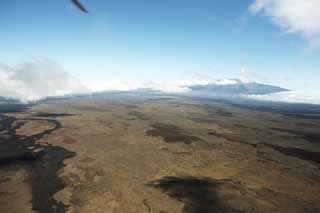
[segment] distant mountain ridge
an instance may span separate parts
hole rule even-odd
[[[225,85],[217,84],[195,85],[191,85],[187,86],[192,92],[209,93],[207,94],[216,95],[263,95],[281,92],[290,91],[287,89],[276,86],[264,84],[257,83],[253,82],[249,83],[244,83],[240,81],[236,82],[238,83],[230,84],[223,84]]]

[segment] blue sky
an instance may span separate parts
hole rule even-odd
[[[247,9],[256,1],[252,0],[112,0],[81,0],[91,12],[87,15],[80,12],[67,0],[0,0],[0,62],[8,64],[16,64],[36,58],[49,58],[57,61],[71,73],[82,81],[107,81],[111,79],[121,80],[161,80],[168,81],[191,78],[196,75],[214,78],[241,78],[240,69],[246,70],[249,80],[274,84],[297,90],[320,89],[318,81],[320,77],[320,52],[318,48],[311,45],[309,34],[300,31],[287,33],[285,29],[272,21],[272,14],[254,14]]]

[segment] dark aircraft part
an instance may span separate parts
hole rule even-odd
[[[77,0],[71,0],[73,4],[77,6],[77,8],[81,10],[81,11],[85,13],[89,13],[89,11]]]

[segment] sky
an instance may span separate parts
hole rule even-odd
[[[90,14],[81,13],[69,0],[0,0],[0,63],[10,66],[41,59],[50,59],[60,64],[64,69],[88,86],[104,85],[116,81],[175,81],[196,78],[211,78],[215,79],[238,78],[245,80],[276,85],[299,91],[303,94],[320,92],[320,16],[317,10],[320,6],[320,0],[303,1],[299,0],[160,0],[81,0],[88,9]]]

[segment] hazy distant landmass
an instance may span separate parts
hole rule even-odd
[[[244,83],[240,81],[239,82],[235,84],[219,85],[215,84],[199,85],[194,85],[188,86],[192,91],[203,92],[205,92],[209,94],[226,95],[263,95],[281,92],[288,91],[290,90],[283,88],[271,85],[256,83],[253,82],[249,83]]]

